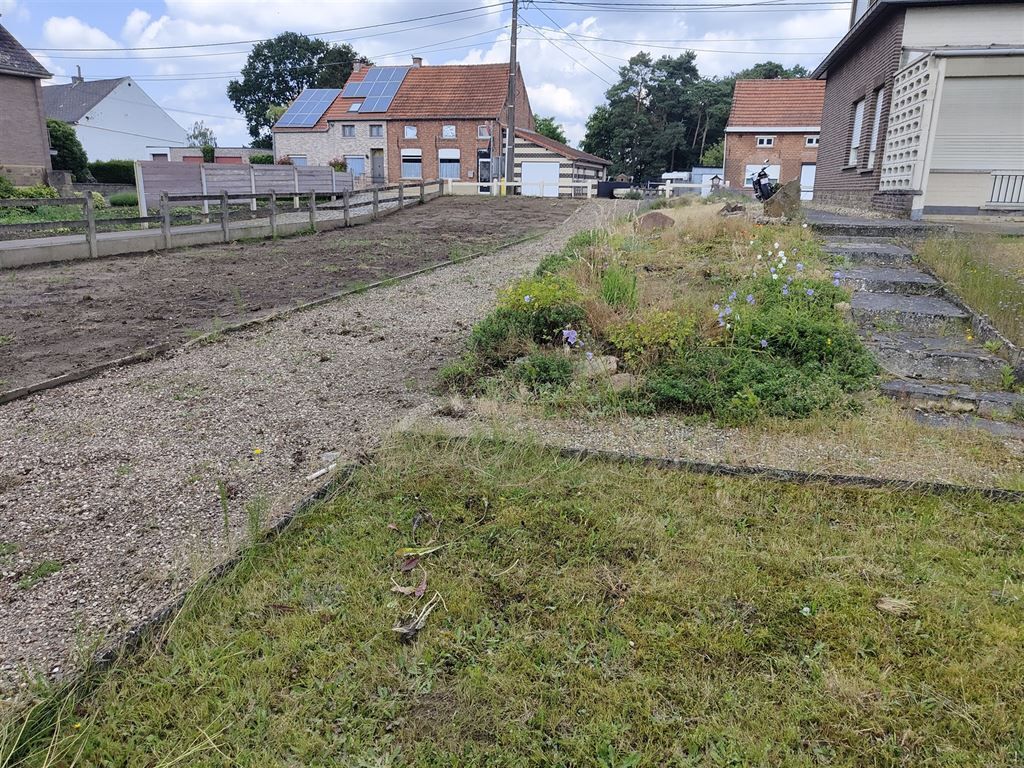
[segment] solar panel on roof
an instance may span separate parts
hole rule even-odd
[[[390,106],[391,102],[398,91],[408,72],[411,67],[391,66],[380,67],[374,66],[368,70],[362,81],[355,83],[347,84],[342,92],[342,98],[362,98],[366,100],[360,108],[360,112],[385,112]]]
[[[289,108],[281,117],[276,124],[279,127],[310,127],[316,124],[340,93],[340,89],[305,89],[296,99]]]

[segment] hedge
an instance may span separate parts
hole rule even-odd
[[[130,185],[135,186],[134,160],[111,160],[109,161],[96,161],[89,163],[89,169],[96,181],[100,183]]]

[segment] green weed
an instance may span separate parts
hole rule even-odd
[[[55,560],[44,560],[36,566],[19,580],[18,585],[22,590],[26,590],[30,589],[47,577],[60,571],[62,567],[62,563]]]

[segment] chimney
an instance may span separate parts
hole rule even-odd
[[[421,57],[417,56],[413,56],[412,59],[413,67],[416,68],[422,67],[422,63],[423,61]]]
[[[356,73],[361,71],[363,67],[363,63],[362,62],[357,60],[353,65],[353,73]]]
[[[80,65],[76,65],[77,75],[71,77],[72,83],[83,83],[84,81]]]

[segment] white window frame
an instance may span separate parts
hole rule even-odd
[[[342,124],[342,138],[354,138],[356,135],[356,128],[355,124]]]
[[[477,138],[480,139],[487,140],[491,139],[492,135],[491,129],[489,125],[485,124],[480,124],[482,125],[478,125],[477,132]]]
[[[886,93],[886,89],[884,85],[875,92],[873,121],[868,153],[867,168],[872,170],[875,165],[877,154],[877,149],[879,138],[881,113]]]
[[[763,135],[756,137],[756,146],[759,148],[765,148],[774,147],[775,143],[775,135]]]
[[[457,139],[457,132],[456,127],[453,123],[448,125],[442,125],[442,139]]]
[[[381,124],[371,124],[369,127],[369,138],[383,138],[384,134],[384,126]]]
[[[438,178],[445,179],[450,178],[454,180],[461,180],[461,154],[459,149],[440,149],[438,152]],[[458,175],[450,176],[446,176],[442,171],[442,166],[453,162],[457,164]]]
[[[414,125],[405,125],[403,131],[403,135],[405,139],[409,139],[413,140],[418,138],[418,127]]]
[[[362,106],[362,102],[353,102],[348,109],[349,112],[359,112]]]
[[[805,147],[811,148],[815,148],[819,146],[820,136],[816,134],[814,135],[809,135],[805,136]]]
[[[354,175],[361,176],[366,175],[366,165],[367,165],[365,156],[361,155],[345,155],[344,158],[348,167],[349,171],[353,172]],[[361,174],[355,174],[351,160],[358,160],[362,163],[363,173]]]
[[[293,166],[298,166],[303,167],[308,165],[308,159],[307,155],[303,154],[297,154],[293,155],[288,155],[290,161]]]
[[[859,150],[862,137],[865,106],[865,98],[861,98],[853,104],[853,121],[848,159],[847,167],[857,166],[859,158]]]
[[[418,149],[402,149],[401,152],[400,178],[405,179],[423,179],[423,166],[422,151]],[[416,161],[419,166],[419,176],[405,175],[405,166],[407,161]]]

